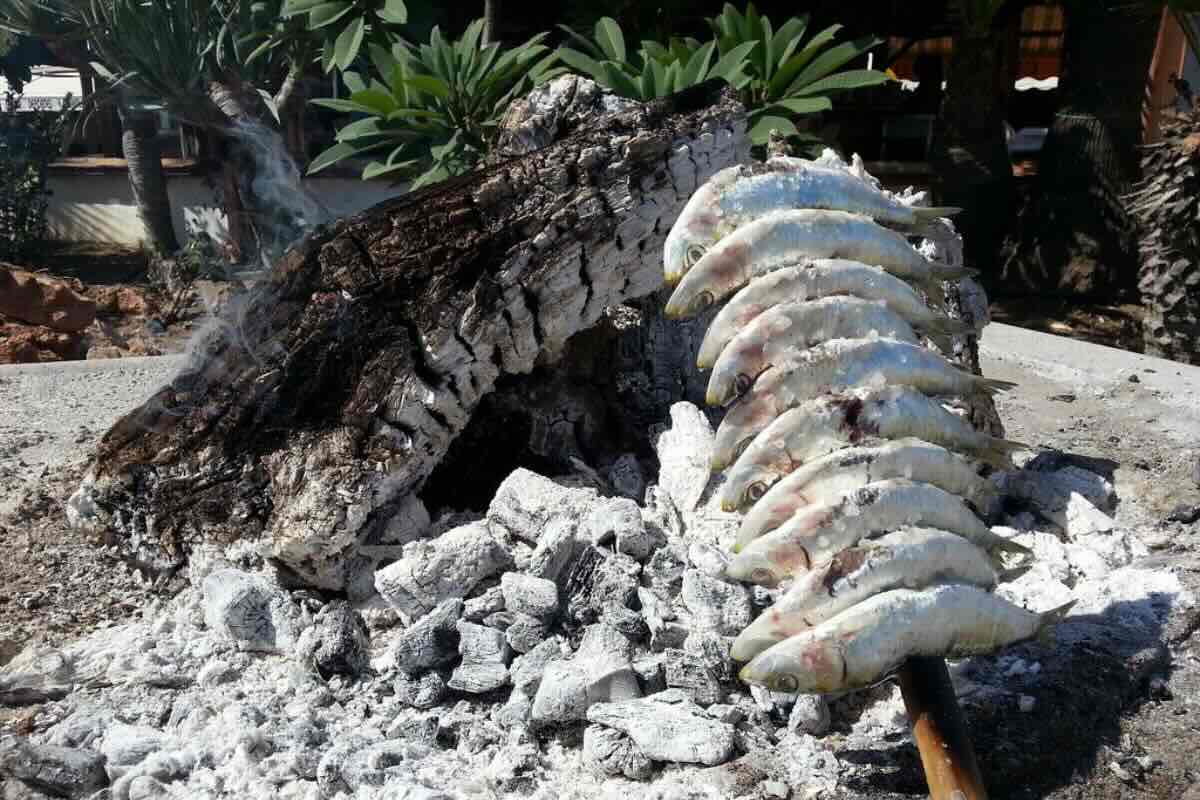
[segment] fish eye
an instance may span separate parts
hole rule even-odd
[[[766,482],[758,481],[749,486],[746,491],[745,496],[751,503],[756,502],[763,497],[767,490]]]
[[[770,584],[774,582],[774,578],[771,572],[765,568],[760,567],[754,569],[750,574],[751,582],[758,584]]]
[[[774,684],[773,691],[791,694],[797,692],[799,684],[795,676],[790,674],[777,675],[773,682]]]
[[[753,378],[744,374],[740,374],[736,377],[734,385],[736,393],[739,396],[744,394],[750,389],[753,384]]]
[[[701,259],[706,254],[706,248],[698,244],[694,244],[689,246],[685,252],[684,262],[687,267],[691,267]]]
[[[694,302],[693,307],[696,312],[700,312],[709,308],[714,302],[714,297],[711,292],[706,290],[698,294]]]

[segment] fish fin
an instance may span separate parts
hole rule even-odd
[[[963,210],[958,207],[911,207],[915,218],[920,222],[925,222],[944,217],[951,217],[956,215]]]
[[[1053,646],[1055,642],[1055,628],[1069,613],[1078,601],[1073,600],[1056,608],[1039,615],[1040,619],[1037,635],[1037,641],[1046,646]]]
[[[921,331],[944,353],[949,356],[953,354],[953,344],[952,337],[966,335],[974,331],[973,327],[961,320],[938,316],[920,325]]]
[[[975,379],[975,388],[979,391],[989,395],[993,395],[1011,390],[1019,386],[1016,383],[1002,380],[984,378],[977,376],[973,376]]]
[[[1027,558],[1032,558],[1034,554],[1032,549],[1013,540],[996,535],[996,540],[991,549],[998,551],[1018,554]]]
[[[1011,469],[1013,465],[1011,459],[1013,453],[1023,451],[1032,451],[1032,447],[1024,443],[996,437],[986,437],[985,446],[975,453],[980,459],[995,467],[1003,469]]]

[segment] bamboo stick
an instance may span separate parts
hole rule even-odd
[[[908,660],[899,673],[901,691],[925,772],[931,800],[988,800],[962,712],[957,702],[944,659],[935,657],[915,657]]]

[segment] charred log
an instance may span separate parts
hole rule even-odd
[[[590,120],[561,142],[388,203],[314,233],[290,250],[244,304],[227,310],[195,349],[191,364],[147,402],[121,419],[103,438],[88,478],[70,502],[72,519],[100,529],[142,567],[159,572],[178,568],[200,544],[259,537],[267,553],[309,584],[342,589],[374,564],[358,553],[368,542],[374,555],[412,538],[415,496],[496,382],[555,358],[574,334],[595,325],[610,307],[651,294],[662,283],[658,254],[667,231],[689,194],[713,172],[747,156],[744,111],[729,92],[707,85],[671,98]]]

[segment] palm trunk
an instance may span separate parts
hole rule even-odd
[[[486,45],[497,41],[498,8],[500,0],[485,0],[484,9],[484,25],[481,44]]]
[[[988,30],[956,37],[947,75],[947,91],[943,104],[941,122],[931,150],[930,161],[941,182],[939,204],[961,207],[963,211],[955,220],[967,242],[966,261],[986,275],[997,271],[996,254],[1005,235],[1013,204],[1013,178],[1003,127],[1005,100],[1011,85],[1006,85],[1009,72],[1007,38],[1003,31]]]
[[[154,251],[163,254],[178,250],[179,246],[173,225],[170,202],[161,160],[161,151],[156,138],[152,117],[146,114],[134,112],[121,103],[117,108],[122,124],[122,147],[128,167],[131,187],[138,213],[144,227],[148,243]]]

